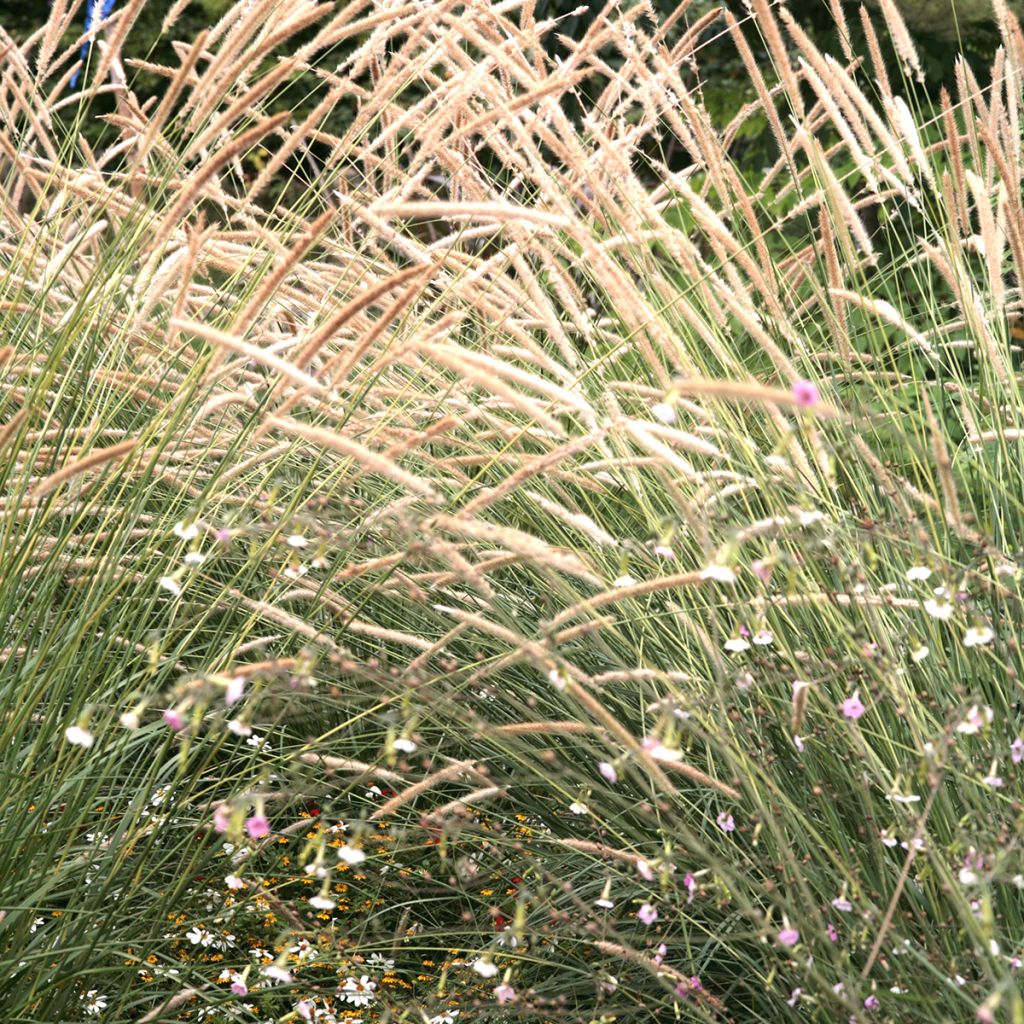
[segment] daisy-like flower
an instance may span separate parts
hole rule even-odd
[[[186,541],[190,541],[196,538],[199,533],[199,525],[195,522],[188,523],[182,522],[177,522],[173,528],[173,533],[182,540]]]
[[[205,948],[209,946],[214,942],[215,936],[210,932],[200,926],[195,926],[187,932],[185,937],[194,945],[200,945]]]
[[[987,626],[974,626],[966,629],[963,639],[963,643],[965,647],[971,647],[985,645],[990,643],[994,640],[995,634],[993,630]]]
[[[657,909],[652,905],[644,902],[637,912],[636,916],[643,924],[648,926],[654,923],[658,917]]]
[[[967,735],[974,735],[993,721],[993,713],[991,708],[987,706],[972,705],[963,719],[956,727],[957,732]]]
[[[736,582],[736,575],[734,571],[727,566],[718,564],[713,564],[706,567],[701,571],[700,576],[701,580],[713,580],[719,582],[731,584]]]
[[[488,979],[497,975],[498,969],[496,965],[488,958],[480,958],[473,962],[472,967],[475,972],[483,978]]]
[[[820,395],[818,389],[814,383],[805,379],[799,379],[792,384],[792,396],[797,405],[804,408],[810,408],[816,405],[820,399]]]
[[[85,1003],[84,1008],[86,1014],[91,1015],[99,1015],[106,1009],[107,1003],[106,997],[99,994],[98,990],[88,990],[83,998]]]
[[[925,600],[923,606],[927,614],[941,621],[947,621],[953,616],[955,609],[943,588],[937,588],[935,592],[937,596]]]
[[[840,706],[844,716],[853,720],[856,720],[864,714],[866,709],[859,697],[859,691],[855,691],[853,695],[845,699]]]
[[[89,730],[83,727],[75,725],[68,727],[65,731],[65,738],[68,743],[72,745],[80,746],[87,749],[93,745],[94,741],[94,736]]]
[[[369,966],[384,973],[391,972],[394,968],[396,962],[394,958],[387,957],[380,953],[374,953],[369,956],[367,962]]]
[[[338,849],[337,854],[339,859],[349,866],[354,866],[360,864],[366,860],[366,856],[365,852],[346,843]]]
[[[782,945],[790,948],[798,944],[800,940],[800,934],[798,930],[790,926],[779,931],[777,938]]]

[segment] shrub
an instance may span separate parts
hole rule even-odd
[[[0,810],[0,1016],[6,1020],[761,1020],[1021,1019],[1019,630],[1022,418],[1019,372],[1022,35],[1007,13],[988,91],[960,64],[957,93],[928,108],[912,38],[887,6],[901,74],[888,74],[873,43],[866,64],[822,54],[788,14],[756,0],[750,20],[776,64],[754,59],[735,15],[714,10],[669,47],[640,5],[596,20],[567,60],[551,61],[530,5],[437,2],[382,5],[240,2],[204,35],[178,46],[162,103],[140,104],[120,52],[135,3],[104,26],[80,92],[65,89],[79,46],[58,47],[75,13],[56,3],[48,29],[5,54],[2,318],[3,686]],[[759,101],[722,125],[701,104],[699,41],[710,28],[731,37]],[[263,109],[281,81],[311,67],[330,99],[299,123]],[[773,131],[778,161],[751,181],[737,170],[732,151],[749,117]],[[316,143],[316,175],[264,203],[273,176]],[[56,116],[66,103],[81,126],[108,100],[104,136],[93,146]],[[606,84],[575,125],[561,101],[594,76]],[[334,104],[349,101],[357,114],[340,135],[323,128]],[[687,158],[679,170],[659,158],[666,130]]]

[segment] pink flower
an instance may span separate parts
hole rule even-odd
[[[779,942],[786,947],[794,947],[800,940],[800,934],[798,930],[794,928],[789,927],[783,929],[779,932],[777,937]]]
[[[493,990],[496,999],[499,1005],[504,1005],[515,1001],[516,995],[514,988],[507,984],[503,983]]]
[[[184,727],[185,723],[183,718],[177,709],[166,709],[163,714],[163,720],[173,731],[181,731]]]
[[[651,925],[657,920],[658,914],[655,907],[648,903],[644,903],[637,913],[638,919],[645,925]]]
[[[826,933],[828,938],[831,943],[835,943],[838,939],[838,933],[833,924],[829,922],[826,927]]]
[[[222,543],[226,543],[230,541],[232,536],[232,532],[230,528],[226,527],[221,527],[216,530],[214,535],[216,540]]]
[[[855,691],[853,695],[842,702],[841,709],[844,716],[853,720],[856,720],[863,715],[866,709],[859,697],[859,691]]]
[[[246,683],[244,676],[235,676],[229,681],[225,695],[225,701],[226,705],[231,706],[238,702],[244,694]]]
[[[1024,758],[1024,740],[1018,738],[1013,741],[1010,748],[1011,754],[1011,759],[1014,764],[1019,764]]]
[[[728,833],[735,831],[735,821],[732,815],[722,811],[716,818],[716,822],[722,831]]]
[[[600,762],[598,766],[599,772],[611,785],[615,785],[618,779],[616,770],[612,764],[607,762]]]
[[[812,407],[819,402],[820,396],[817,388],[815,384],[808,380],[802,379],[796,381],[792,386],[792,395],[797,405],[807,408]]]
[[[313,1013],[314,1005],[311,1000],[304,999],[297,1003],[295,1007],[296,1012],[306,1021],[311,1021],[313,1018]]]
[[[774,566],[761,559],[751,562],[751,569],[754,573],[762,582],[767,583],[771,578]]]
[[[248,994],[247,984],[242,979],[236,979],[231,985],[231,992],[237,995],[243,996]]]
[[[215,830],[220,833],[226,832],[229,828],[231,809],[227,804],[220,804],[214,811],[213,821]]]
[[[258,839],[266,837],[270,834],[270,825],[268,820],[263,814],[258,814],[247,819],[245,823],[246,833],[253,839]]]
[[[864,1005],[867,1010],[872,1011],[879,1009],[882,1004],[876,995],[871,995],[864,1000]]]

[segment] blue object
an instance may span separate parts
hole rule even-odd
[[[110,15],[114,8],[116,0],[87,0],[85,24],[85,31],[87,32]],[[84,62],[89,54],[90,42],[84,42],[80,51],[80,58]],[[82,69],[78,69],[70,81],[71,88],[75,87]]]

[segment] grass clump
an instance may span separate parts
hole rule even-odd
[[[1001,48],[985,85],[958,64],[956,93],[928,106],[911,37],[887,4],[885,33],[865,20],[868,54],[822,54],[784,9],[759,2],[742,22],[725,10],[659,24],[643,4],[606,9],[567,59],[551,61],[543,42],[560,27],[524,5],[439,1],[389,6],[271,0],[236,5],[162,69],[124,57],[137,2],[99,26],[78,91],[67,89],[80,49],[58,47],[77,10],[57,3],[46,28],[4,56],[0,399],[3,680],[0,686],[0,1017],[12,1021],[314,1020],[1022,1020],[1019,665],[1022,405],[1019,378],[1022,33],[1000,5]],[[717,125],[701,103],[701,39],[728,34],[760,100]],[[279,84],[305,74],[328,87],[327,99],[300,123],[263,111]],[[731,154],[748,118],[770,126],[778,160],[755,176]],[[138,104],[131,77],[138,67],[168,79],[163,101]],[[100,147],[57,125],[101,116],[108,132]],[[562,108],[583,81],[600,95],[577,124]],[[321,127],[342,100],[358,107],[343,135]],[[904,77],[887,74],[881,39],[893,40]],[[662,159],[667,131],[684,163]],[[752,56],[758,32],[775,66]]]

